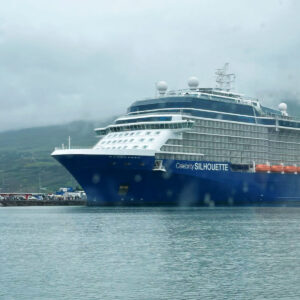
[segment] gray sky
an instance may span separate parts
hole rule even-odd
[[[214,86],[214,71],[226,62],[230,62],[230,70],[237,74],[236,91],[263,98],[265,104],[270,104],[275,107],[282,99],[300,101],[300,23],[299,19],[300,1],[255,0],[247,1],[186,0],[182,1],[160,0],[139,1],[65,0],[0,0],[0,131],[10,129],[60,123],[81,119],[105,119],[109,116],[123,113],[134,100],[155,95],[154,85],[157,80],[166,80],[170,88],[185,88],[187,78],[192,75],[199,77],[201,86]]]

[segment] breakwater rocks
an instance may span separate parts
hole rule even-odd
[[[0,200],[0,206],[6,207],[9,206],[71,206],[82,205],[86,205],[86,200],[80,199],[51,199],[37,200],[33,200],[29,199],[25,200],[6,198],[8,199],[4,199]]]

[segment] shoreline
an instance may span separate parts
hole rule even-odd
[[[82,205],[86,205],[86,200],[80,200],[82,199],[76,200],[59,200],[55,199],[43,200],[22,200],[6,199],[2,199],[4,200],[0,200],[0,207],[21,206],[72,206],[76,205],[80,206]]]

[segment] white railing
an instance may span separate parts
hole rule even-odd
[[[57,147],[55,147],[55,150],[72,150],[76,149],[74,150],[81,149],[93,149],[93,147],[88,147],[76,146],[72,146],[70,147],[62,145],[63,146]]]

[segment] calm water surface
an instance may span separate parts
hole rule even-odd
[[[207,208],[197,209],[108,208],[64,207],[23,207],[21,208],[0,208],[0,299],[169,299],[300,299],[300,208]]]

